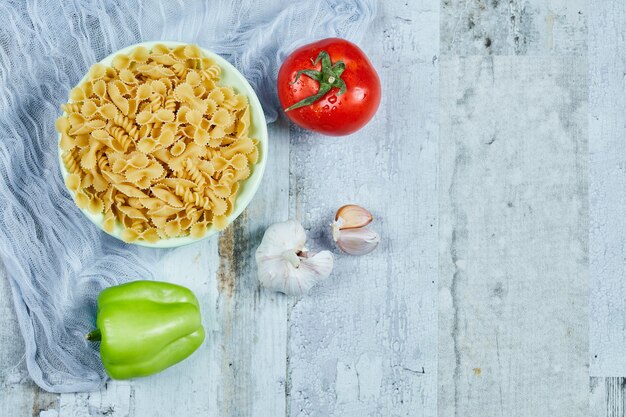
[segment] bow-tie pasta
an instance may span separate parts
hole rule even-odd
[[[156,45],[150,51],[140,46],[129,54],[116,56],[111,67],[96,64],[90,69],[87,80],[70,92],[70,101],[62,106],[64,112],[55,125],[61,136],[62,159],[69,174],[66,183],[78,206],[104,215],[104,229],[112,233],[117,223],[123,227],[122,238],[128,242],[140,240],[151,242],[181,236],[201,237],[211,225],[221,230],[226,226],[228,217],[232,212],[241,181],[249,177],[251,168],[258,160],[258,140],[249,137],[250,115],[248,99],[230,87],[220,85],[220,67],[192,44],[171,49],[164,45]]]

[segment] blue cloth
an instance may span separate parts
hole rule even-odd
[[[11,286],[18,320],[25,342],[27,368],[34,381],[43,389],[54,392],[92,391],[99,388],[106,379],[96,346],[84,341],[84,336],[93,326],[97,294],[102,288],[132,279],[158,277],[151,265],[162,252],[142,249],[119,242],[96,229],[77,209],[62,182],[58,166],[57,139],[54,123],[70,90],[94,63],[124,46],[142,41],[167,40],[196,43],[226,57],[248,78],[261,100],[269,122],[276,120],[279,108],[275,88],[275,79],[282,59],[297,46],[322,38],[336,36],[358,41],[375,14],[375,0],[315,0],[300,2],[261,2],[250,0],[232,0],[173,2],[84,0],[30,1],[15,0],[0,2],[0,256]]]

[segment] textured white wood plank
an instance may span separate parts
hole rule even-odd
[[[376,220],[370,225],[382,235],[382,241],[377,251],[362,257],[343,256],[336,250],[336,266],[330,278],[312,290],[308,296],[294,302],[290,313],[288,355],[289,416],[436,416],[436,393],[437,167],[437,105],[438,1],[407,2],[394,0],[379,3],[380,15],[361,44],[379,71],[383,86],[383,102],[375,119],[360,132],[346,138],[324,138],[292,128],[291,183],[293,213],[309,231],[310,245],[313,249],[333,249],[329,225],[336,209],[343,204],[357,203],[371,210]]]
[[[100,391],[91,393],[60,394],[59,405],[57,409],[50,408],[41,412],[40,417],[87,417],[96,416],[119,417],[127,417],[130,415],[131,393],[131,383],[128,381],[109,381]]]
[[[623,34],[626,23],[626,4],[620,0],[592,1],[589,36],[590,42],[589,72],[590,84],[590,112],[589,116],[590,138],[590,216],[591,335],[590,340],[591,367],[590,372],[592,376],[626,376],[626,356],[624,349],[626,342],[626,270],[624,261],[626,250],[626,223],[624,214],[626,209],[626,99],[625,82],[626,62],[626,41]]]
[[[149,415],[154,416],[172,416],[179,410],[187,410],[190,415],[208,414],[210,401],[216,401],[217,389],[212,377],[216,375],[216,353],[218,349],[213,330],[216,326],[214,295],[217,291],[215,278],[217,269],[217,239],[211,238],[205,241],[169,252],[161,261],[163,274],[159,279],[185,285],[195,293],[200,302],[207,338],[204,343],[190,358],[159,374],[135,380],[131,383],[132,396],[129,407],[133,416]]]
[[[13,307],[13,301],[9,283],[5,276],[4,268],[0,262],[0,416],[38,416],[41,410],[51,409],[56,413],[59,405],[58,396],[43,391],[32,382],[28,375],[24,359],[24,343],[19,328]]]
[[[585,58],[553,57],[441,57],[440,183],[439,330],[439,416],[588,416],[588,379],[587,158],[587,113],[586,62]]]
[[[442,53],[462,55],[484,55],[491,54],[500,55],[573,54],[578,55],[586,53],[587,37],[587,1],[583,0],[442,0],[441,37]]]
[[[604,378],[596,377],[592,377],[590,384],[591,389],[590,406],[590,416],[595,417],[624,417],[624,413],[626,402],[626,378],[610,377]]]

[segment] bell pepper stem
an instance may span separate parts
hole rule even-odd
[[[85,337],[87,340],[92,341],[100,341],[101,339],[101,333],[100,329],[96,328],[96,329],[89,332]]]

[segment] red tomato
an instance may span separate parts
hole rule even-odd
[[[344,39],[330,38],[303,46],[293,52],[283,63],[278,74],[278,96],[287,116],[295,123],[301,127],[327,135],[334,136],[348,135],[363,127],[373,116],[377,110],[381,99],[381,89],[379,77],[368,58],[358,46]]]

